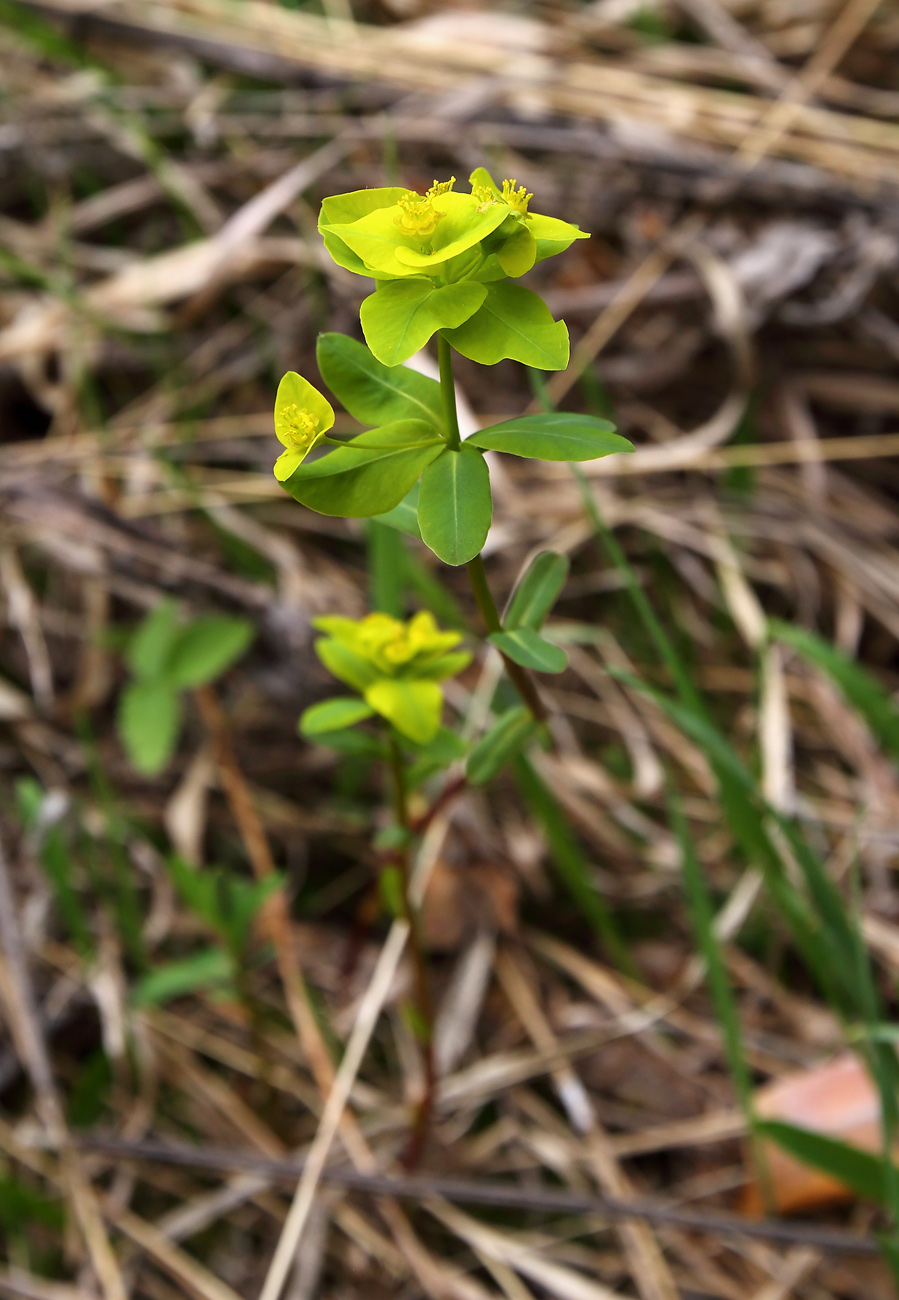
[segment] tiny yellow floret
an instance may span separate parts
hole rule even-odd
[[[445,214],[435,209],[430,194],[422,196],[413,191],[409,191],[398,200],[400,212],[396,219],[396,224],[404,234],[419,237],[425,237],[434,233],[438,223]]]
[[[283,445],[290,450],[305,453],[311,449],[319,434],[320,421],[313,413],[293,402],[278,413],[278,432]]]
[[[473,196],[478,203],[477,212],[482,214],[499,201],[497,197],[491,189],[485,185],[474,185],[472,191]]]
[[[447,181],[439,182],[435,179],[426,194],[426,197],[433,199],[452,190],[456,182],[456,177],[454,176]]]
[[[527,192],[525,186],[518,186],[515,178],[502,181],[502,199],[523,216],[528,216],[528,203],[534,197],[532,193]]]

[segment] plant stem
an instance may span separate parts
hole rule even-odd
[[[448,439],[450,449],[459,451],[461,443],[456,404],[451,349],[449,344],[442,334],[437,333],[439,374]]]
[[[503,630],[500,618],[488,584],[482,559],[480,554],[466,564],[477,604],[489,634]],[[505,669],[535,720],[540,723],[545,722],[547,718],[547,712],[539,696],[535,682],[527,670],[502,653]]]
[[[456,405],[451,349],[449,344],[442,334],[438,333],[438,356],[440,380],[448,437],[448,446],[457,451],[461,446]],[[478,555],[467,564],[473,592],[488,633],[501,632],[502,626],[497,609],[488,585],[481,556]],[[502,655],[506,671],[535,720],[541,724],[547,720],[547,712],[539,696],[535,682],[527,670],[510,660],[506,655]]]
[[[436,1068],[433,1043],[433,1009],[428,968],[421,935],[420,914],[411,904],[408,843],[404,843],[392,857],[400,875],[403,916],[409,926],[409,942],[413,969],[414,1005],[413,1031],[420,1044],[424,1073],[424,1092],[418,1104],[414,1122],[401,1162],[406,1169],[413,1169],[420,1165],[433,1111],[436,1087]],[[392,734],[389,739],[394,806],[397,823],[408,834],[412,834],[412,823],[409,815],[404,764],[400,747]]]

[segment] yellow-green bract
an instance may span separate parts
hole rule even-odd
[[[462,638],[459,632],[440,630],[429,611],[421,611],[406,623],[383,613],[373,613],[360,620],[328,615],[314,620],[314,626],[326,634],[315,642],[316,653],[330,672],[362,696],[369,709],[387,719],[402,735],[419,744],[430,743],[439,729],[444,697],[439,683],[461,671],[471,661],[471,654],[456,649]]]
[[[335,423],[335,414],[329,402],[312,384],[292,370],[283,376],[277,392],[274,415],[275,433],[285,449],[278,458],[274,467],[275,477],[281,482],[290,478],[312,448]]]
[[[574,224],[528,211],[532,196],[510,179],[497,186],[486,170],[480,167],[470,176],[471,193],[454,192],[455,178],[432,185],[424,195],[396,187],[357,191],[324,199],[318,226],[331,257],[344,268],[382,281],[425,275],[440,284],[454,284],[464,280],[488,281],[523,275],[537,261],[565,250],[575,239],[589,237]]]

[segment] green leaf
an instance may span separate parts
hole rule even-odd
[[[327,333],[318,337],[317,360],[321,376],[350,414],[366,425],[379,426],[407,419],[422,420],[439,428],[443,427],[444,415],[439,383],[404,366],[388,367],[379,362],[364,345],[349,337],[338,333]]]
[[[565,651],[547,641],[530,627],[520,627],[513,630],[490,634],[488,640],[510,659],[524,667],[538,672],[559,673],[566,669],[568,661]]]
[[[834,646],[807,630],[778,621],[772,621],[769,625],[772,635],[798,652],[808,661],[831,677],[849,704],[861,714],[872,732],[894,760],[899,760],[899,711],[892,697],[869,672]]]
[[[389,511],[374,517],[374,520],[420,540],[421,536],[418,520],[419,483],[416,483],[399,504]]]
[[[165,681],[178,689],[193,688],[213,681],[242,656],[255,636],[255,628],[247,620],[217,615],[198,618],[181,631],[171,653],[165,672]]]
[[[120,695],[117,722],[119,735],[130,761],[137,770],[148,776],[158,775],[166,766],[175,751],[180,725],[180,697],[166,682],[139,681],[127,685]]]
[[[536,730],[536,724],[529,710],[524,706],[517,706],[504,713],[482,737],[473,748],[466,764],[466,778],[472,785],[484,784],[492,780],[513,757],[520,752]]]
[[[226,985],[232,980],[234,973],[233,963],[229,955],[220,947],[209,947],[186,959],[172,962],[157,968],[141,979],[134,988],[131,1001],[137,1007],[157,1006],[199,990]]]
[[[551,551],[543,551],[535,557],[515,589],[503,625],[506,632],[522,627],[527,627],[539,631],[565,585],[570,567],[568,557]]]
[[[387,281],[362,302],[360,313],[361,325],[367,342],[374,356],[386,366],[395,367],[419,351],[439,329],[459,327],[474,314],[486,297],[485,286],[468,281],[435,288],[429,279],[414,277],[406,280]]]
[[[146,616],[130,641],[126,655],[128,665],[135,676],[142,680],[150,680],[163,675],[170,654],[180,632],[176,603],[170,600],[163,600]]]
[[[554,461],[583,461],[596,459],[619,452],[634,452],[633,444],[614,432],[614,426],[607,421],[589,415],[563,414],[538,414],[509,420],[474,433],[466,441],[476,446],[525,457]]]
[[[759,1121],[755,1127],[759,1134],[770,1139],[802,1163],[824,1171],[864,1199],[882,1205],[886,1198],[884,1161],[882,1157],[828,1136],[778,1121]]]
[[[378,670],[372,661],[359,654],[351,648],[330,637],[323,637],[315,641],[314,648],[323,665],[335,676],[355,690],[362,692],[378,678]]]
[[[445,443],[437,435],[432,426],[418,420],[402,420],[362,434],[316,461],[303,463],[283,485],[296,500],[321,514],[345,517],[367,517],[384,514],[399,504],[416,482],[424,469],[445,450]]]
[[[568,332],[564,322],[555,322],[543,301],[533,292],[519,285],[502,281],[486,285],[487,296],[482,306],[467,322],[458,328],[445,331],[445,336],[452,346],[463,355],[481,364],[492,365],[504,359],[512,359],[543,370],[561,370],[567,366],[569,355]]]
[[[318,746],[330,749],[347,756],[375,761],[385,761],[389,756],[389,750],[385,740],[381,737],[353,729],[344,729],[339,731],[319,733],[314,738],[314,743]]]
[[[454,732],[445,727],[440,727],[434,739],[426,745],[417,746],[417,759],[406,769],[406,781],[409,789],[413,789],[433,774],[448,767],[466,755],[468,747],[465,741]]]
[[[435,737],[439,729],[443,703],[442,689],[433,681],[381,677],[365,690],[365,698],[375,711],[388,720],[403,735],[419,744],[427,744]]]
[[[457,566],[468,562],[480,553],[488,533],[492,516],[492,501],[488,470],[483,455],[474,448],[469,449],[464,446],[459,451],[449,450],[425,470],[421,483],[418,510],[422,540],[444,563]]]
[[[300,733],[307,738],[313,739],[323,733],[335,732],[354,725],[372,716],[374,711],[364,700],[353,697],[340,697],[323,701],[311,706],[304,711],[299,722]]]

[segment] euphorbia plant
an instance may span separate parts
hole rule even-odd
[[[347,411],[370,429],[344,441],[329,437],[335,418],[331,404],[309,381],[292,371],[283,377],[276,398],[275,429],[284,448],[274,474],[297,502],[326,515],[377,519],[421,539],[444,564],[467,567],[489,639],[499,650],[524,704],[504,714],[468,757],[468,780],[487,780],[546,716],[530,673],[563,671],[565,653],[541,635],[541,627],[566,578],[567,561],[548,553],[538,556],[516,591],[502,624],[479,557],[493,518],[486,450],[549,461],[585,461],[634,448],[604,419],[569,413],[532,414],[504,421],[460,439],[451,353],[490,366],[508,358],[539,370],[563,370],[569,362],[568,331],[535,292],[515,282],[537,263],[588,236],[572,224],[530,211],[533,196],[511,179],[498,186],[482,167],[471,175],[469,194],[455,191],[455,178],[434,184],[424,195],[397,187],[358,191],[324,199],[318,224],[326,249],[339,266],[376,282],[359,311],[365,343],[330,332],[319,338],[317,356],[321,378]],[[440,748],[441,679],[461,670],[469,656],[454,649],[459,637],[439,631],[426,614],[405,625],[379,614],[358,622],[335,617],[317,621],[327,637],[316,645],[324,664],[359,695],[325,702],[304,714],[303,732],[337,745],[342,732],[379,715],[386,731],[383,753],[392,766],[403,850],[409,831],[406,758],[411,747],[417,772],[429,746]],[[439,383],[403,365],[436,336]],[[459,757],[459,750],[443,744],[443,762]],[[404,911],[409,910],[403,870]]]

